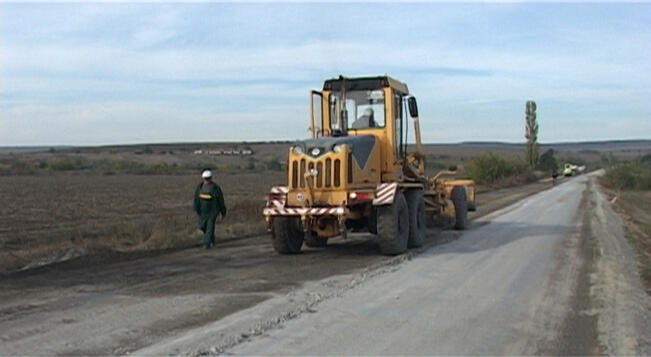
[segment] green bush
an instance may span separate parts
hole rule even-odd
[[[638,160],[630,162],[617,163],[609,167],[601,180],[604,185],[611,188],[622,190],[651,190],[651,165],[642,160]]]
[[[84,160],[80,158],[72,159],[65,158],[67,159],[61,159],[53,161],[49,166],[50,169],[56,171],[61,171],[82,170],[90,167],[90,165]]]
[[[540,157],[538,162],[537,169],[545,172],[550,173],[554,171],[558,171],[559,166],[557,161],[554,155],[555,151],[553,149],[549,149],[543,153]]]
[[[266,168],[269,170],[276,171],[280,171],[282,170],[282,166],[280,163],[278,158],[274,158],[266,162]]]
[[[256,169],[256,161],[258,161],[254,158],[249,158],[247,161],[246,168],[247,170],[252,171]]]
[[[529,171],[528,166],[524,161],[518,160],[506,159],[498,156],[493,153],[488,153],[472,158],[465,163],[464,168],[465,174],[474,180],[479,184],[490,184],[502,179],[509,177],[527,173]]]

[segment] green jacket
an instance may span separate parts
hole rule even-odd
[[[204,217],[214,217],[221,213],[222,217],[225,217],[227,212],[222,191],[220,187],[216,183],[212,182],[205,184],[202,181],[195,190],[194,197],[194,209],[199,216]]]

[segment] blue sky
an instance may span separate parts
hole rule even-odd
[[[308,89],[320,89],[324,79],[344,74],[349,76],[387,74],[406,82],[419,102],[423,138],[425,142],[496,141],[523,142],[525,100],[537,100],[540,142],[651,138],[651,4],[479,3],[221,3],[94,3],[90,4],[12,3],[0,2],[0,146],[25,145],[90,145],[151,142],[263,140],[297,139],[307,136]]]

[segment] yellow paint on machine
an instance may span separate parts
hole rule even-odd
[[[298,253],[300,245],[289,244],[292,239],[308,239],[310,245],[322,246],[327,238],[340,234],[345,238],[349,229],[366,229],[384,237],[381,250],[386,254],[400,254],[408,245],[404,234],[395,234],[384,228],[398,225],[397,218],[384,205],[394,202],[393,196],[402,197],[397,209],[415,211],[406,213],[417,215],[426,214],[446,227],[453,223],[457,229],[465,228],[467,209],[475,210],[475,188],[473,180],[445,179],[442,176],[454,176],[457,169],[443,170],[432,177],[426,176],[425,157],[420,135],[420,124],[416,102],[405,84],[387,76],[350,78],[340,77],[324,81],[323,91],[310,90],[309,130],[311,138],[297,143],[288,149],[287,164],[287,188],[285,209],[338,207],[346,209],[344,214],[316,213],[301,213],[279,216],[275,214],[276,201],[268,199],[265,217],[268,229],[274,239],[274,247],[281,254]],[[380,184],[392,184],[395,188],[386,196],[390,199],[373,202]],[[463,203],[461,196],[455,195],[456,202],[451,201],[451,191],[456,187],[464,187],[467,204],[462,211],[457,212],[456,207]],[[354,125],[355,121],[363,119],[370,106],[375,108],[374,124]],[[423,230],[414,231],[419,238],[408,244],[422,245]],[[408,144],[409,126],[413,126],[414,143]],[[401,242],[394,245],[389,244],[390,239]]]

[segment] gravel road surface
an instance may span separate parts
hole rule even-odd
[[[535,195],[509,208],[467,232],[454,242],[427,250],[396,270],[376,277],[345,293],[313,307],[311,311],[283,324],[281,329],[272,329],[226,351],[235,354],[330,355],[462,355],[597,354],[605,353],[621,355],[638,354],[649,355],[649,298],[644,293],[634,269],[619,269],[631,265],[632,251],[626,245],[621,229],[612,229],[619,224],[617,216],[606,217],[605,202],[595,188],[593,177],[581,176],[550,190]],[[601,274],[600,265],[610,265]]]

